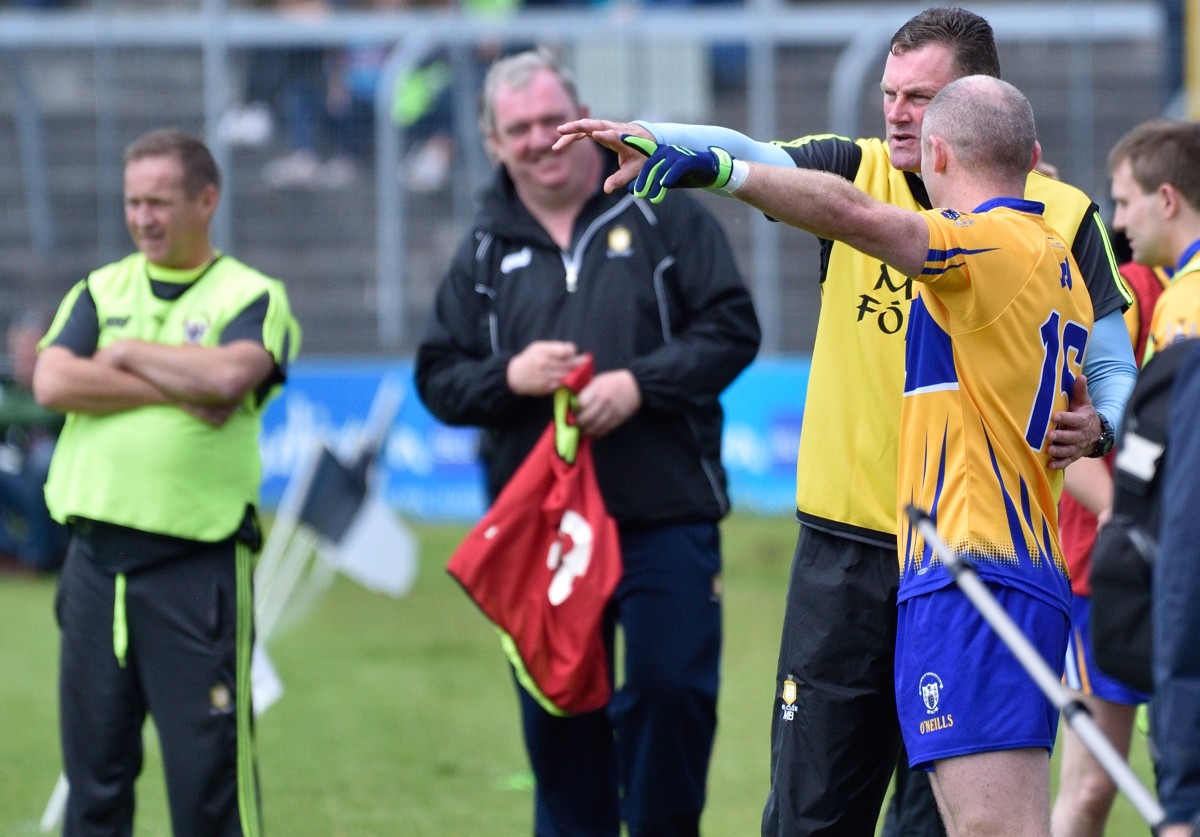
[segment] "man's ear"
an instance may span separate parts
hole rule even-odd
[[[1158,186],[1156,191],[1161,203],[1163,217],[1168,219],[1178,215],[1182,207],[1181,205],[1182,197],[1176,187],[1167,181]]]
[[[1041,163],[1042,157],[1042,148],[1039,142],[1035,140],[1032,150],[1030,168],[1031,171],[1039,171],[1039,163]]]
[[[486,153],[490,162],[494,165],[498,164],[497,145],[497,138],[494,131],[488,130],[484,136],[484,144]]]
[[[211,218],[214,214],[219,203],[220,194],[217,185],[209,183],[203,188],[200,194],[200,205],[207,218]]]
[[[944,173],[948,165],[950,157],[950,150],[948,144],[943,138],[936,134],[928,134],[929,152],[932,155],[930,160],[931,166],[930,170],[937,173]]]

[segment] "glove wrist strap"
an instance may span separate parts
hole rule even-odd
[[[749,167],[746,161],[738,159],[733,159],[729,179],[724,185],[713,189],[718,193],[726,195],[733,195],[745,182],[749,173]]]

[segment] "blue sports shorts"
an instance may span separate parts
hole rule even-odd
[[[900,602],[895,675],[898,717],[911,768],[932,770],[936,760],[982,752],[1036,747],[1052,750],[1058,726],[1058,711],[956,584]],[[1070,626],[1064,612],[1017,589],[990,584],[986,587],[1056,673],[1061,671]]]
[[[1090,695],[1118,704],[1134,706],[1147,702],[1149,696],[1102,672],[1095,662],[1090,633],[1090,597],[1074,595],[1072,599],[1072,619],[1065,661],[1065,680],[1067,685],[1085,695]]]

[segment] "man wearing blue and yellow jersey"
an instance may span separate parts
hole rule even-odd
[[[1114,211],[1113,226],[1127,235],[1135,262],[1152,266],[1174,266],[1171,282],[1155,304],[1145,360],[1172,343],[1200,336],[1200,123],[1153,119],[1134,128],[1114,146],[1108,160]]]
[[[68,415],[50,466],[45,495],[52,515],[70,527],[70,543],[60,578],[56,610],[61,632],[59,701],[64,771],[70,787],[63,834],[73,836],[130,834],[134,815],[134,783],[142,765],[142,727],[148,712],[153,715],[162,751],[173,834],[202,837],[261,834],[249,681],[253,627],[252,560],[261,542],[256,513],[261,474],[257,439],[266,402],[281,386],[300,339],[283,284],[219,252],[210,245],[210,222],[219,202],[219,173],[209,150],[195,137],[170,129],[150,132],[125,149],[124,200],[126,223],[138,252],[93,272],[69,291],[41,345],[33,382],[37,401]]]
[[[763,816],[763,837],[872,833],[888,785],[900,740],[892,685],[897,583],[895,509],[898,428],[903,378],[903,344],[913,282],[846,242],[821,241],[821,302],[797,463],[797,517],[800,524],[787,597],[772,710],[771,786]],[[893,36],[880,84],[887,139],[856,139],[819,134],[780,144],[761,143],[721,127],[580,120],[560,127],[564,144],[585,136],[622,151],[622,170],[605,184],[614,189],[634,179],[645,159],[619,143],[625,132],[692,148],[723,147],[737,157],[789,168],[815,169],[840,175],[877,199],[913,211],[932,206],[920,175],[922,118],[930,99],[951,80],[971,74],[1001,75],[992,27],[982,17],[960,8],[930,8],[907,20]],[[1102,454],[1113,438],[1101,423],[1117,426],[1136,373],[1120,311],[1126,304],[1097,207],[1078,189],[1032,172],[1026,180],[1026,196],[1045,204],[1047,221],[1064,235],[1090,293],[1097,322],[1084,368],[1094,402],[1056,416],[1051,449],[1058,468],[1084,453]],[[900,770],[896,786],[929,792],[923,776]],[[940,830],[935,811],[917,827],[933,837]],[[916,830],[904,819],[899,830],[908,835]]]
[[[1049,834],[1049,755],[1057,728],[1057,712],[957,586],[920,535],[904,522],[900,509],[912,502],[930,511],[947,543],[964,554],[1047,660],[1062,660],[1069,626],[1069,584],[1058,541],[1057,505],[1063,481],[1050,438],[1056,415],[1066,409],[1082,367],[1093,324],[1092,305],[1066,241],[1043,219],[1043,204],[1025,198],[1026,177],[1040,157],[1031,107],[1016,88],[991,76],[969,76],[946,85],[929,103],[922,130],[922,176],[933,203],[946,208],[915,213],[874,200],[837,175],[739,161],[718,147],[702,152],[630,139],[650,155],[635,184],[635,193],[660,200],[664,189],[677,185],[714,187],[790,224],[850,244],[922,284],[909,317],[899,439],[898,495],[894,498],[900,573],[895,679],[896,705],[911,767],[928,769],[943,821],[951,834]]]

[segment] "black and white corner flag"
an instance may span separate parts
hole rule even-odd
[[[416,579],[416,544],[412,534],[394,514],[378,491],[372,490],[369,477],[375,451],[364,451],[351,462],[344,462],[326,447],[321,447],[309,491],[299,510],[299,522],[309,526],[322,537],[318,548],[336,569],[371,590],[398,597],[408,592]]]

